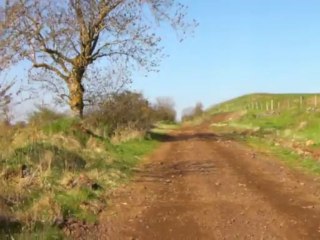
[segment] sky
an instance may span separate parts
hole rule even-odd
[[[196,102],[202,102],[207,107],[232,98],[249,93],[264,92],[274,93],[301,92],[311,93],[320,91],[320,0],[315,0],[184,0],[180,2],[189,6],[189,17],[197,20],[199,25],[194,34],[180,44],[175,33],[171,31],[166,32],[167,37],[164,41],[165,51],[170,56],[164,59],[160,67],[160,72],[152,74],[145,78],[140,76],[135,77],[132,89],[142,91],[148,98],[152,100],[159,96],[171,96],[175,101],[178,112],[187,107],[194,106]]]

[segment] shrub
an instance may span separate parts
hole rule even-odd
[[[38,126],[42,126],[53,121],[66,117],[65,114],[59,113],[49,108],[45,107],[38,107],[37,111],[32,113],[29,117],[29,123]]]
[[[156,103],[153,107],[154,109],[155,119],[159,121],[170,122],[175,122],[176,116],[176,112],[174,106],[175,105],[173,99],[172,99],[168,97],[158,97]]]
[[[103,127],[107,126],[107,133],[109,136],[113,135],[117,128],[124,128],[128,126],[134,129],[140,130],[144,130],[149,129],[153,122],[153,115],[152,117],[153,110],[148,102],[141,93],[126,91],[119,94],[114,94],[101,105],[98,109],[93,111],[86,116],[86,122],[95,127]]]
[[[196,104],[195,107],[188,108],[183,110],[182,117],[182,121],[188,121],[194,119],[194,118],[202,116],[204,112],[202,102],[201,104],[200,102]]]

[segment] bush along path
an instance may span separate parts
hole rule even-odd
[[[114,192],[110,201],[111,205],[106,212],[102,214],[99,227],[95,231],[93,239],[298,239],[320,239],[320,182],[317,176],[305,174],[287,167],[275,157],[261,153],[232,139],[230,135],[216,134],[203,125],[199,127],[188,127],[160,139],[164,142],[136,171],[134,181],[125,187]],[[83,239],[90,239],[83,235]]]

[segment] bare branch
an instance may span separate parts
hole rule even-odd
[[[58,76],[67,81],[68,77],[69,76],[66,76],[63,74],[56,68],[47,64],[43,63],[37,63],[33,64],[33,67],[38,68],[43,68],[51,71],[57,74]]]
[[[0,53],[1,57],[0,68],[25,59],[33,64],[32,74],[50,73],[52,77],[45,80],[50,81],[56,77],[63,80],[59,83],[69,90],[70,108],[82,116],[84,96],[88,85],[84,85],[84,80],[88,78],[87,72],[91,65],[97,64],[100,59],[104,59],[103,64],[106,69],[114,70],[118,66],[124,66],[128,70],[123,72],[128,75],[119,79],[126,81],[131,78],[130,72],[136,69],[147,72],[157,70],[160,61],[163,57],[163,49],[160,44],[161,38],[156,29],[160,26],[159,22],[167,22],[175,31],[183,32],[183,37],[191,25],[186,20],[185,7],[174,0],[71,0],[67,1],[59,0],[53,1],[31,0],[11,0],[5,12],[5,21],[0,21]],[[92,85],[99,89],[100,81],[95,85],[92,80]]]

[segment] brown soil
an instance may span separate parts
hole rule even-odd
[[[272,157],[255,152],[250,148],[232,140],[217,136],[201,127],[177,131],[165,139],[161,147],[151,155],[137,171],[134,181],[112,195],[109,209],[101,218],[101,225],[90,239],[138,239],[142,240],[161,239],[279,239],[320,239],[320,180],[288,168]]]

